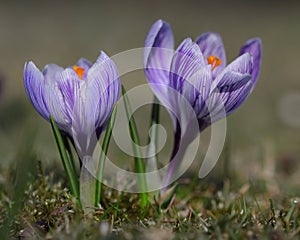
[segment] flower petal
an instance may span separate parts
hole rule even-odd
[[[198,118],[199,118],[206,114],[207,113],[207,109],[206,102],[208,97],[209,97],[211,85],[212,83],[212,74],[210,66],[206,66],[198,71],[198,72],[195,76],[196,81],[192,84],[196,89],[197,93],[196,97],[192,106]],[[184,87],[185,89],[185,84]]]
[[[168,98],[172,107],[172,109],[176,116],[180,116],[180,121],[185,122],[189,122],[188,120],[192,115],[188,114],[188,111],[183,111],[183,109],[186,110],[186,105],[185,101],[187,101],[190,107],[195,107],[195,103],[199,97],[202,99],[208,96],[211,80],[212,80],[210,68],[206,64],[200,49],[198,45],[188,38],[183,41],[176,51],[172,60],[171,66],[170,77],[170,87],[176,91],[168,91]],[[199,110],[199,104],[196,109]]]
[[[247,98],[250,94],[251,92],[252,84],[250,81],[247,83],[242,87],[241,87],[238,89],[229,93],[227,93],[228,95],[228,99],[225,106],[227,114],[228,115],[235,111]]]
[[[219,85],[211,94],[208,100],[209,116],[205,116],[211,120],[208,120],[212,123],[221,119],[225,117],[231,113],[239,107],[243,103],[250,93],[251,87],[252,87],[251,76],[250,74],[243,74],[236,72],[231,71],[224,74],[221,83],[225,83]]]
[[[62,72],[57,75],[57,85],[60,91],[63,98],[65,110],[68,116],[68,118],[73,120],[74,116],[76,119],[78,113],[74,111],[74,107],[76,103],[79,99],[80,84],[80,80],[77,74],[76,74],[74,70],[67,68]]]
[[[258,79],[259,74],[261,66],[262,50],[262,44],[260,39],[258,38],[252,38],[245,43],[241,49],[240,54],[241,55],[247,52],[253,57],[253,69],[251,73],[252,75],[253,86],[251,92],[255,86]]]
[[[215,88],[219,88],[223,86],[229,85],[233,83],[230,78],[223,76],[229,72],[234,72],[242,74],[247,74],[247,75],[251,74],[253,67],[253,61],[252,56],[248,53],[246,53],[240,56],[227,66],[218,76],[214,81],[212,85],[211,92],[215,91]]]
[[[170,85],[175,89],[180,92],[182,92],[182,88],[185,82],[190,82],[192,85],[195,81],[195,76],[198,72],[200,70],[206,66],[206,64],[200,49],[198,45],[192,42],[191,38],[186,38],[177,49],[172,60],[171,66],[170,77]]]
[[[152,26],[147,35],[145,43],[144,56],[144,61],[145,71],[147,79],[150,83],[154,82],[168,84],[169,80],[168,76],[172,57],[174,48],[174,40],[172,30],[170,25],[162,20],[157,20]]]
[[[44,95],[45,86],[44,85],[44,77],[43,75],[33,62],[26,62],[24,68],[24,83],[26,92],[31,102],[40,115],[47,120],[49,120],[49,112],[47,106],[45,102]]]
[[[236,91],[237,90],[243,86],[249,81],[251,80],[251,75],[249,74],[241,74],[237,72],[236,72],[231,71],[224,74],[222,79],[219,83],[217,87],[217,91],[220,93]]]
[[[64,68],[61,67],[55,64],[48,64],[44,67],[43,72],[43,74],[46,82],[51,81],[57,81],[57,76],[56,78],[57,74],[58,74],[64,71]]]
[[[104,127],[104,125],[108,120],[111,114],[112,109],[118,100],[120,92],[120,80],[116,65],[106,54],[102,51],[97,61],[90,69],[88,73],[86,84],[86,88],[85,93],[81,92],[86,96],[87,105],[90,109],[89,108],[88,112],[94,112],[96,121],[95,125],[97,128],[101,126]]]
[[[52,117],[53,117],[59,128],[63,130],[71,135],[70,128],[71,130],[71,126],[73,119],[74,107],[74,103],[77,97],[74,95],[79,93],[78,92],[76,84],[80,81],[77,75],[72,69],[68,68],[63,71],[59,72],[55,75],[56,81],[49,81],[45,82],[45,100],[47,104],[50,113]]]
[[[212,32],[208,32],[203,34],[197,38],[196,42],[199,46],[203,54],[203,55],[206,59],[210,56],[214,56],[220,59],[222,62],[219,66],[215,68],[213,72],[213,76],[214,78],[225,68],[226,64],[226,55],[223,43],[221,36],[217,33]]]
[[[84,58],[81,58],[77,61],[76,66],[78,66],[85,69],[85,71],[89,71],[88,70],[92,65],[92,63],[88,60]]]

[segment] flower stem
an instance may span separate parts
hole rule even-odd
[[[51,115],[50,117],[50,121],[53,132],[56,142],[60,155],[67,177],[72,194],[79,200],[79,205],[80,203],[80,199],[78,178],[76,174],[75,168],[73,163],[70,162],[72,161],[70,158],[71,155],[67,151],[62,135],[55,122]]]
[[[89,214],[93,212],[94,203],[95,199],[95,193],[96,181],[95,177],[91,172],[95,169],[94,167],[93,158],[90,156],[84,156],[82,160],[82,166],[80,174],[80,198],[82,206],[84,213],[88,215]]]
[[[159,112],[160,106],[156,97],[154,97],[154,100],[152,105],[151,120],[149,127],[148,150],[147,148],[148,155],[149,157],[147,158],[146,165],[146,172],[156,172],[156,175],[151,177],[152,178],[148,177],[147,180],[148,187],[152,188],[153,187],[160,186],[161,184],[161,178],[158,171],[156,150],[158,145],[158,128],[157,124],[159,124]]]
[[[141,207],[144,208],[148,205],[148,196],[146,192],[147,186],[146,177],[144,173],[145,173],[145,164],[142,158],[142,154],[139,145],[140,147],[140,142],[136,125],[134,118],[132,115],[132,111],[128,97],[126,93],[126,91],[123,85],[122,86],[122,94],[124,98],[124,103],[127,116],[129,123],[130,134],[134,144],[133,143],[133,147],[135,158],[135,168],[138,174],[138,182],[140,190],[141,202]]]
[[[181,149],[179,149],[181,141],[182,141],[181,136],[181,129],[179,123],[177,122],[175,134],[174,139],[174,144],[172,153],[169,165],[166,172],[165,176],[163,177],[163,181],[162,185],[163,187],[161,190],[161,195],[166,192],[169,188],[169,186],[172,182],[173,178],[175,178],[177,173],[178,173],[182,159],[181,160],[182,154],[185,152]]]
[[[158,102],[158,100],[155,96],[154,99],[154,103],[152,105],[151,122],[149,128],[150,128],[155,124],[159,124],[159,119],[160,115],[159,112],[160,106]],[[155,135],[154,133],[155,137],[154,142],[155,142],[155,146],[157,146],[158,140],[158,128],[155,128]],[[151,140],[149,137],[148,142],[152,141]]]
[[[116,109],[117,109],[116,105],[115,105],[111,114],[110,119],[107,126],[104,138],[102,145],[102,150],[100,154],[98,166],[97,179],[96,185],[95,202],[95,207],[97,207],[101,200],[102,188],[102,182],[103,174],[105,159],[107,154],[110,141],[113,127],[114,125],[116,113]]]

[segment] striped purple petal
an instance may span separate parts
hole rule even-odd
[[[236,108],[242,104],[249,94],[252,86],[251,78],[252,64],[252,57],[247,53],[238,58],[226,67],[223,71],[212,84],[209,97],[207,101],[208,108],[210,113],[202,119],[203,124],[207,126],[214,122],[219,120],[225,117],[229,114],[233,112]]]
[[[49,120],[49,111],[47,106],[45,102],[44,95],[45,88],[44,83],[44,77],[43,75],[33,62],[26,62],[24,68],[24,83],[26,92],[32,104],[40,115],[47,120]]]
[[[197,73],[195,77],[195,80],[193,84],[199,94],[194,98],[192,106],[197,116],[197,118],[201,118],[202,117],[208,113],[207,105],[206,103],[209,96],[212,83],[213,80],[211,68],[208,66],[205,67],[200,69]]]
[[[144,69],[147,80],[149,84],[156,96],[159,100],[168,110],[175,126],[176,124],[176,119],[174,118],[174,114],[169,110],[172,109],[171,104],[170,98],[168,97],[169,85],[169,75],[170,67],[172,59],[174,52],[174,40],[172,30],[170,25],[162,20],[157,20],[152,26],[147,35],[144,46]]]
[[[258,79],[259,73],[261,68],[262,50],[262,44],[260,39],[258,38],[253,38],[249,40],[241,47],[240,54],[241,55],[247,52],[253,57],[253,69],[251,73],[252,75],[252,82],[253,80],[252,88],[251,92],[255,86]]]
[[[169,80],[168,75],[169,77],[169,71],[174,48],[174,40],[172,30],[169,24],[161,20],[157,20],[152,26],[147,35],[145,43],[144,56],[144,61],[145,71],[147,79],[150,83],[154,82],[155,83],[161,83],[168,84]]]
[[[238,93],[244,89],[247,85],[251,85],[251,75],[249,74],[242,74],[235,72],[227,72],[227,73],[223,75],[223,79],[221,83],[223,83],[218,85],[217,89],[215,89],[215,93],[217,93],[222,100],[221,104],[225,106],[226,112],[230,112],[232,104],[231,103],[231,94],[234,93]]]
[[[185,39],[177,49],[172,60],[170,74],[170,86],[177,90],[179,92],[193,105],[195,100],[200,93],[197,91],[201,89],[201,84],[205,84],[204,81],[208,78],[201,79],[201,75],[205,73],[200,71],[206,66],[204,58],[198,45],[192,42],[192,40],[188,38],[189,39]]]
[[[227,66],[217,77],[213,83],[212,86],[211,92],[216,90],[215,89],[215,88],[226,85],[231,84],[230,79],[226,77],[223,76],[229,72],[234,72],[242,74],[251,75],[251,74],[253,67],[253,60],[250,54],[248,53],[246,53],[240,56]]]
[[[118,100],[120,92],[120,80],[116,65],[102,50],[99,57],[94,65],[90,69],[87,76],[86,87],[86,97],[87,105],[94,109],[95,105],[95,112],[97,121],[95,123],[95,127],[103,126],[108,120],[112,110],[114,106]],[[90,109],[89,112],[93,112],[93,109]],[[99,99],[99,101],[95,101],[95,99]]]
[[[49,82],[57,81],[57,74],[58,74],[64,71],[64,68],[61,67],[55,64],[48,64],[44,67],[43,72],[43,73],[45,81],[51,81]]]
[[[57,75],[57,85],[63,99],[64,112],[67,114],[67,118],[73,123],[75,119],[79,117],[77,112],[75,110],[74,112],[74,107],[77,102],[79,98],[80,90],[80,81],[81,81],[75,71],[69,68],[67,68],[62,72]]]
[[[85,69],[85,71],[88,71],[89,69],[92,65],[92,63],[88,60],[84,58],[81,58],[77,61],[76,66],[78,66]]]

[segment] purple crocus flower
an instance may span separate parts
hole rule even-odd
[[[260,38],[249,39],[241,49],[239,57],[226,66],[226,56],[222,40],[219,34],[210,32],[203,34],[197,38],[194,43],[189,37],[183,41],[174,52],[174,38],[170,25],[162,20],[158,20],[151,28],[146,38],[144,56],[145,73],[148,81],[153,91],[162,104],[168,108],[174,124],[175,134],[175,144],[172,159],[177,152],[179,144],[186,135],[193,135],[188,137],[190,142],[193,138],[197,136],[198,131],[188,131],[190,114],[187,114],[183,105],[178,102],[178,98],[174,92],[182,95],[192,108],[196,116],[198,122],[199,130],[202,131],[214,122],[223,118],[235,111],[245,100],[253,90],[256,84],[260,69],[262,48]],[[171,162],[163,181],[164,186],[168,185],[176,170],[179,166],[181,160],[176,160]],[[177,119],[186,119],[183,127],[182,122]]]
[[[40,115],[47,120],[52,116],[56,123],[59,129],[63,131],[75,144],[78,155],[83,163],[81,168],[80,177],[80,198],[82,206],[85,211],[90,211],[94,205],[95,193],[95,177],[97,166],[93,160],[92,155],[98,139],[101,133],[105,129],[114,106],[118,100],[120,89],[120,81],[117,69],[113,61],[102,51],[94,64],[83,58],[78,61],[75,65],[65,68],[52,64],[46,65],[42,73],[33,62],[26,63],[24,69],[24,80],[26,92],[31,102]]]
[[[102,51],[94,64],[83,58],[80,59],[74,66],[63,68],[55,64],[47,64],[42,72],[31,61],[26,63],[24,69],[24,81],[26,92],[32,104],[40,115],[44,118],[49,121],[49,116],[51,115],[59,128],[74,141],[77,150],[80,157],[91,156],[95,147],[97,138],[105,128],[108,121],[114,105],[118,100],[120,89],[120,82],[118,73],[115,65],[111,59]]]

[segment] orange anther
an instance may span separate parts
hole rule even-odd
[[[211,56],[213,55],[209,56],[208,55],[207,60],[208,64],[211,64],[212,66],[212,70],[213,70],[218,66],[221,64],[222,64],[222,60],[218,58],[215,56]]]
[[[85,71],[85,69],[77,66],[75,65],[74,64],[73,69],[81,80],[82,80],[82,77]]]

